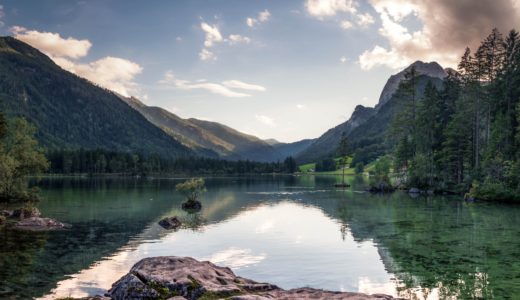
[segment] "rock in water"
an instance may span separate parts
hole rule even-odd
[[[16,222],[15,227],[19,229],[36,230],[44,230],[57,229],[64,228],[65,224],[49,218],[32,217]]]
[[[12,217],[23,219],[28,218],[36,217],[40,217],[41,215],[40,211],[35,207],[25,207],[23,208],[17,209],[12,212]]]
[[[176,217],[166,217],[158,222],[159,225],[166,229],[176,229],[182,225],[181,221]]]
[[[182,209],[187,210],[197,211],[201,209],[202,208],[202,204],[198,201],[194,200],[189,200],[183,203],[182,204]]]
[[[410,188],[409,191],[410,194],[420,194],[421,192],[422,191],[417,188],[413,187],[414,188]]]
[[[309,288],[305,288],[290,290],[284,290],[272,284],[266,283],[260,283],[237,276],[228,268],[217,266],[210,262],[201,262],[189,257],[157,257],[145,258],[134,265],[128,274],[124,276],[115,283],[106,295],[115,300],[152,299],[183,299],[179,297],[194,300],[201,298],[208,299],[261,300],[266,299],[357,299],[361,300],[370,299],[389,300],[394,298],[387,295],[369,295],[357,293],[333,292]]]

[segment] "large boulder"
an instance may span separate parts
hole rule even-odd
[[[65,227],[66,225],[60,222],[50,218],[31,217],[31,218],[24,219],[19,221],[15,224],[15,227],[19,229],[32,230],[45,230],[60,229]]]
[[[276,299],[358,299],[362,300],[369,299],[389,300],[394,298],[387,295],[369,295],[357,293],[333,292],[309,288],[305,288],[289,290],[284,290],[272,284],[266,283],[259,283],[252,280],[236,276],[229,268],[217,266],[207,261],[201,262],[189,257],[159,257],[145,258],[134,265],[129,272],[115,283],[106,295],[115,300],[130,299],[180,299],[184,298],[189,300],[202,299],[216,299],[253,300]]]

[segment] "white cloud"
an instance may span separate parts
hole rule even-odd
[[[49,56],[56,57],[66,57],[75,59],[86,56],[92,45],[91,42],[85,39],[81,40],[75,39],[71,37],[63,38],[57,33],[45,32],[41,32],[33,30],[29,30],[23,27],[18,26],[14,26],[10,29],[14,36],[14,37],[31,45]]]
[[[216,25],[211,25],[205,22],[201,22],[201,28],[205,34],[204,46],[199,53],[200,60],[207,61],[216,60],[217,58],[214,52],[209,50],[218,43],[225,42],[229,42],[230,45],[234,45],[242,43],[247,44],[251,42],[251,38],[237,34],[230,34],[227,39],[224,38],[219,29]]]
[[[212,26],[204,22],[201,23],[201,28],[205,33],[205,37],[204,46],[208,48],[213,47],[214,43],[221,42],[223,39],[221,34],[217,26],[215,25]]]
[[[230,45],[236,44],[243,43],[247,44],[251,42],[251,40],[249,37],[240,35],[238,34],[232,34],[228,37]]]
[[[304,110],[308,107],[306,105],[302,104],[297,104],[296,107],[298,110]]]
[[[225,86],[231,88],[239,89],[257,91],[263,91],[267,90],[263,86],[246,83],[238,80],[228,80],[221,83]]]
[[[370,0],[371,5],[379,15],[381,22],[379,34],[387,39],[389,46],[385,48],[378,44],[372,50],[367,50],[360,55],[359,60],[360,66],[364,69],[369,69],[376,66],[385,66],[396,69],[407,65],[416,60],[435,61],[446,67],[456,67],[465,47],[469,46],[474,50],[491,31],[495,26],[504,33],[513,28],[520,26],[520,9],[517,1],[505,0],[483,1],[477,5],[472,1],[463,1],[441,0],[436,1],[418,0]],[[408,28],[405,21],[406,17],[415,17],[422,25],[421,29],[415,31]]]
[[[212,60],[216,60],[216,57],[214,53],[210,51],[206,48],[203,48],[199,53],[199,58],[204,61]]]
[[[367,50],[362,53],[359,58],[359,62],[360,66],[363,70],[368,70],[378,65],[385,65],[391,68],[400,68],[404,67],[408,64],[408,60],[395,51],[394,50],[390,51],[380,46],[375,46],[371,51]]]
[[[341,64],[342,63],[345,63],[349,60],[344,56],[343,55],[340,59]]]
[[[265,22],[269,20],[271,16],[271,14],[267,9],[259,13],[258,17],[258,21],[261,22]]]
[[[346,20],[345,20],[341,22],[340,23],[341,28],[345,29],[349,29],[353,27],[353,25],[350,21]]]
[[[95,83],[101,86],[126,96],[130,96],[131,93],[137,93],[138,91],[137,84],[133,81],[136,75],[140,74],[142,71],[142,67],[134,62],[125,59],[109,56],[87,64],[74,64],[73,66],[69,66],[69,72],[70,71]]]
[[[312,16],[322,21],[326,18],[341,14],[345,15],[349,15],[351,19],[354,19],[356,24],[361,27],[366,27],[375,22],[373,16],[369,13],[364,13],[358,12],[357,7],[358,5],[356,1],[352,0],[307,0],[305,5],[308,13]],[[354,24],[349,20],[344,20],[339,22],[339,26],[345,30],[353,28]]]
[[[365,14],[358,14],[357,17],[357,24],[362,27],[366,27],[374,23],[375,22],[374,19],[372,15],[368,13],[363,13]]]
[[[237,80],[233,80],[225,81],[222,84],[210,82],[204,79],[192,81],[180,79],[176,77],[172,71],[167,71],[163,79],[159,83],[172,86],[179,89],[186,90],[205,90],[222,96],[236,98],[249,97],[252,95],[232,90],[232,88],[239,89],[244,89],[256,91],[262,91],[266,89],[262,87],[257,85],[248,84]]]
[[[257,21],[256,19],[249,17],[246,20],[246,24],[250,27],[254,27]]]
[[[255,115],[255,118],[260,122],[270,127],[276,127],[276,124],[273,118],[263,115]]]
[[[61,37],[58,33],[42,32],[31,30],[19,26],[15,26],[10,28],[15,38],[25,42],[38,49],[47,55],[57,64],[62,68],[101,86],[126,96],[138,92],[138,86],[134,81],[135,76],[142,72],[142,67],[136,63],[125,59],[109,56],[100,59],[89,63],[81,63],[76,60],[87,55],[93,43],[88,40],[79,40],[71,37],[65,38]]]
[[[356,3],[352,0],[307,0],[305,6],[307,11],[310,15],[320,19],[327,17],[333,16],[340,12],[347,13],[355,14],[357,10],[356,7]]]
[[[199,58],[204,61],[216,60],[217,56],[213,52],[209,50],[212,47],[217,43],[224,41],[221,33],[216,25],[210,25],[206,22],[202,22],[200,26],[205,34],[204,47],[199,53]]]
[[[259,12],[257,18],[249,17],[246,19],[246,23],[249,27],[253,27],[260,23],[262,23],[266,22],[270,19],[271,15],[271,13],[266,9],[263,11]]]

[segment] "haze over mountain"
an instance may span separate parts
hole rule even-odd
[[[127,97],[121,96],[122,99],[142,114],[151,122],[159,127],[186,146],[190,148],[200,155],[220,157],[224,159],[235,160],[276,161],[285,159],[286,157],[295,155],[309,144],[309,140],[293,143],[283,143],[273,140],[264,141],[254,136],[243,133],[220,123],[200,120],[194,118],[184,119],[162,108],[147,106],[143,103],[134,97]]]
[[[378,103],[374,108],[358,105],[349,120],[329,130],[319,137],[308,147],[297,155],[297,160],[301,162],[312,162],[334,154],[338,146],[342,133],[346,134],[350,144],[351,148],[355,149],[373,157],[384,153],[385,149],[384,136],[388,128],[393,117],[399,108],[398,105],[399,99],[395,93],[406,71],[415,66],[417,72],[421,74],[417,88],[418,95],[422,95],[427,82],[430,81],[439,87],[443,78],[447,77],[447,72],[436,62],[425,63],[421,61],[416,61],[408,67],[389,78],[383,89]]]

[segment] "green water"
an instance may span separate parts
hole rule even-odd
[[[174,192],[174,185],[180,180],[166,179],[144,180],[118,179],[49,179],[38,182],[44,198],[38,205],[43,214],[71,225],[67,230],[47,232],[22,232],[7,228],[0,229],[0,299],[48,298],[102,294],[139,259],[150,256],[167,255],[191,256],[231,267],[239,275],[259,281],[268,281],[284,288],[307,286],[336,290],[391,294],[409,299],[520,299],[520,206],[491,203],[466,203],[457,198],[435,196],[412,198],[406,194],[372,195],[363,192],[363,179],[349,178],[354,187],[342,190],[332,188],[335,177],[287,176],[283,177],[222,178],[206,179],[208,191],[202,198],[203,210],[197,214],[188,214],[179,209],[183,198]],[[177,231],[167,231],[157,225],[158,219],[178,214],[187,226]]]

